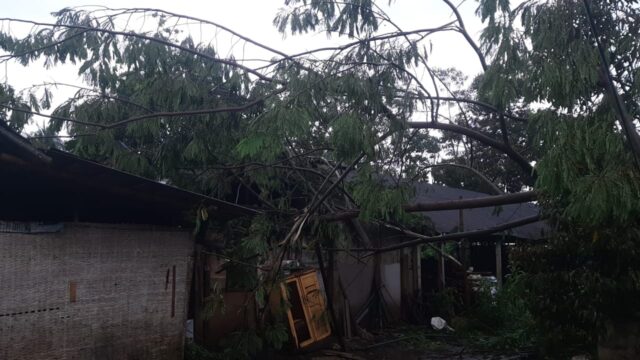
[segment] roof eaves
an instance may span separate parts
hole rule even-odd
[[[17,155],[22,155],[40,162],[48,164],[52,162],[51,158],[35,147],[26,139],[9,127],[2,121],[0,121],[0,138],[9,143],[8,145],[12,148]]]
[[[134,183],[139,187],[141,191],[147,190],[151,192],[155,188],[160,191],[173,192],[191,198],[195,201],[199,201],[207,203],[216,207],[221,210],[226,210],[237,215],[250,215],[248,216],[258,215],[262,213],[258,210],[225,201],[171,185],[163,183],[119,170],[104,165],[96,162],[84,159],[67,152],[55,149],[50,149],[45,152],[57,163],[65,161],[74,163],[83,167],[90,167],[96,170],[107,172],[111,175]]]
[[[254,216],[262,213],[261,211],[204,195],[149,179],[112,168],[95,162],[84,159],[70,153],[52,148],[47,150],[41,150],[36,148],[24,137],[9,127],[2,121],[0,121],[0,153],[4,149],[12,155],[19,157],[26,161],[33,161],[39,164],[45,164],[51,167],[51,171],[65,171],[61,164],[65,162],[71,162],[85,168],[92,168],[97,170],[122,179],[126,182],[131,182],[142,185],[141,187],[150,190],[154,190],[174,193],[186,198],[192,199],[194,203],[198,201],[212,205],[216,207],[220,210],[227,211],[236,215],[243,215]],[[82,176],[87,174],[78,172],[78,175]]]

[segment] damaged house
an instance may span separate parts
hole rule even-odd
[[[0,358],[15,359],[38,358],[102,358],[173,359],[182,357],[187,319],[193,318],[195,341],[212,348],[226,334],[255,325],[256,305],[252,292],[229,286],[225,264],[229,261],[216,251],[217,234],[207,234],[205,241],[195,242],[192,225],[196,209],[206,207],[220,221],[259,214],[256,210],[205,196],[115,170],[55,149],[39,150],[7,127],[0,124],[0,250],[3,258],[0,273]],[[320,252],[324,260],[318,263],[318,252],[311,251],[286,258],[294,263],[302,259],[303,267],[290,270],[279,295],[289,297],[288,319],[294,347],[305,347],[325,339],[331,334],[350,336],[363,328],[414,317],[416,304],[427,292],[455,283],[457,274],[469,268],[501,279],[509,246],[515,241],[540,239],[546,226],[538,221],[531,221],[509,230],[490,234],[473,231],[463,239],[469,252],[445,257],[437,239],[470,230],[493,228],[517,219],[532,218],[538,213],[537,206],[526,202],[506,204],[498,208],[477,206],[462,210],[437,210],[420,212],[432,223],[434,241],[424,244],[413,234],[377,224],[360,223],[355,217],[340,220],[355,241],[352,249],[326,248]],[[484,198],[487,194],[423,183],[416,185],[414,202],[435,203],[454,200]],[[219,290],[226,311],[207,315],[208,299]],[[433,249],[438,256],[427,260],[423,255],[424,249]]]
[[[306,348],[327,338],[327,318],[332,325],[330,330],[333,335],[348,337],[355,335],[362,329],[379,327],[402,320],[416,322],[418,316],[424,316],[426,310],[420,307],[430,295],[445,287],[456,287],[464,291],[468,275],[501,278],[509,271],[507,256],[510,247],[519,241],[535,241],[544,237],[547,224],[539,220],[538,207],[527,199],[522,199],[499,206],[483,206],[483,199],[495,197],[482,193],[426,183],[417,183],[411,204],[429,204],[434,208],[419,211],[426,219],[432,230],[425,239],[404,229],[375,222],[359,221],[357,210],[346,210],[342,213],[320,217],[324,221],[340,223],[346,237],[350,238],[351,247],[342,248],[337,239],[326,239],[325,244],[333,243],[335,247],[315,248],[308,246],[288,252],[282,264],[294,264],[284,277],[290,307],[287,314],[291,344],[295,348]],[[220,297],[224,299],[226,310],[206,319],[196,317],[196,340],[211,347],[225,335],[256,325],[256,308],[252,292],[228,287],[227,259],[203,250],[197,256],[203,269],[197,271],[202,280],[195,282],[209,287],[196,290],[196,299],[206,298],[214,294],[213,283],[216,289],[224,289]],[[440,209],[437,205],[457,200],[478,202],[461,210]],[[455,244],[455,251],[445,249],[444,243]],[[436,256],[424,256],[425,251],[432,251]]]
[[[403,319],[416,322],[416,317],[424,314],[425,309],[421,307],[429,295],[445,287],[456,287],[463,293],[470,290],[466,278],[492,277],[496,279],[498,288],[508,271],[508,250],[518,242],[543,240],[547,229],[546,222],[539,220],[539,207],[526,199],[498,206],[482,206],[482,200],[489,198],[489,194],[426,183],[418,183],[414,186],[415,192],[410,204],[429,204],[430,208],[420,212],[431,225],[433,232],[428,238],[421,238],[416,234],[379,224],[365,224],[366,232],[353,231],[354,237],[364,247],[335,252],[330,279],[335,305],[339,312],[345,335],[357,331],[357,327],[378,326]],[[452,210],[443,209],[440,204],[455,205],[450,202],[455,200],[468,203],[468,208]],[[490,231],[515,222],[522,222],[506,230]],[[346,224],[353,229],[352,220],[346,220]],[[432,256],[424,256],[424,252],[430,252]],[[450,244],[453,249],[447,249],[445,244]]]
[[[527,198],[506,200],[501,206],[482,205],[489,197],[494,203],[496,197],[488,194],[419,182],[409,206],[428,204],[428,208],[417,210],[430,223],[431,231],[425,235],[413,233],[398,226],[357,220],[357,210],[346,210],[342,213],[320,217],[325,221],[339,222],[352,245],[345,248],[335,239],[326,239],[325,244],[333,243],[334,247],[317,248],[307,247],[301,251],[290,251],[285,258],[285,263],[297,264],[298,269],[285,280],[291,308],[287,314],[293,347],[304,348],[323,340],[327,334],[324,323],[315,324],[314,319],[324,312],[323,318],[332,318],[332,334],[339,336],[357,335],[360,329],[380,327],[398,321],[425,321],[417,318],[429,311],[423,307],[429,296],[445,287],[456,287],[463,295],[473,284],[466,279],[477,277],[494,277],[499,283],[509,271],[507,254],[514,244],[524,241],[536,241],[544,238],[547,226],[539,217],[538,207]],[[205,254],[206,276],[205,284],[213,282],[225,289],[224,298],[227,311],[197,323],[204,327],[202,343],[212,344],[226,334],[255,324],[255,305],[251,293],[225,288],[224,259],[212,254]],[[439,205],[460,206],[454,201],[467,202],[461,210],[449,210]],[[426,251],[432,251],[432,256],[425,256]],[[211,294],[211,290],[205,290],[204,295]],[[454,249],[447,249],[445,243]]]

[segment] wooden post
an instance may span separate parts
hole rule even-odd
[[[382,262],[382,256],[380,252],[376,252],[374,255],[374,271],[372,293],[373,302],[372,303],[373,311],[371,312],[373,321],[379,329],[383,327],[384,323],[383,322],[384,313],[383,304],[384,299],[382,297],[384,296],[381,291],[382,285],[382,270],[381,266]],[[376,247],[381,247],[381,243],[379,231],[380,231],[378,226],[378,234],[376,238]]]
[[[344,311],[343,315],[344,321],[344,333],[343,333],[346,339],[351,339],[352,337],[351,323],[350,306],[349,299],[345,296],[343,299],[343,305]]]
[[[343,316],[344,330],[343,334],[346,339],[350,339],[352,336],[352,322],[350,310],[350,305],[346,289],[343,282],[339,272],[339,270],[336,275],[339,288],[342,295],[343,301]]]
[[[495,246],[496,273],[497,283],[498,289],[502,289],[503,279],[502,258],[502,241],[496,241]]]
[[[411,321],[416,298],[419,294],[420,282],[420,270],[418,246],[400,250],[401,262],[401,313],[404,320]]]
[[[346,349],[344,338],[342,335],[341,326],[339,325],[333,304],[333,299],[328,291],[327,294],[327,305],[332,323],[340,344],[341,349],[344,350]],[[326,291],[327,287],[330,286],[327,282],[327,271],[324,264],[322,253],[322,249],[319,241],[316,241],[315,249],[319,267],[320,272],[322,276],[325,290]]]
[[[400,307],[401,318],[406,321],[410,320],[410,314],[409,310],[411,305],[411,284],[412,284],[410,276],[410,259],[409,255],[405,249],[399,249],[400,261],[400,288],[401,302]]]
[[[194,308],[194,340],[196,344],[203,345],[204,343],[204,321],[203,310],[204,306],[203,273],[204,272],[203,268],[204,256],[201,245],[196,244],[194,264],[193,264]],[[167,270],[165,289],[166,291],[168,288],[170,272]]]
[[[335,266],[334,251],[330,250],[328,251],[327,268],[327,272],[325,282],[327,286],[326,290],[327,292],[327,297],[331,299],[336,299],[335,293],[336,295],[335,276]],[[331,249],[335,247],[334,243],[332,238],[330,243]],[[334,302],[333,306],[337,305]]]
[[[442,290],[445,288],[446,284],[445,277],[446,279],[445,268],[445,259],[443,255],[442,254],[445,250],[445,246],[444,242],[439,244],[441,245],[440,246],[441,254],[438,255],[438,289]]]
[[[460,243],[460,260],[462,264],[465,272],[470,266],[470,259],[471,255],[470,246],[468,239],[463,239]],[[458,232],[464,232],[465,227],[464,222],[464,216],[463,209],[459,209],[459,221]],[[459,198],[462,199],[462,197]]]
[[[414,293],[417,295],[421,294],[421,286],[422,288],[421,279],[421,245],[419,245],[412,247],[411,255],[413,266],[413,283]]]

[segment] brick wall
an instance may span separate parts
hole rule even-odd
[[[116,226],[74,223],[66,225],[61,233],[32,234],[0,233],[0,359],[105,359],[181,359],[188,297],[190,267],[193,245],[189,232],[138,226]]]

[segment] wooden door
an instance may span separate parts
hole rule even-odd
[[[315,341],[318,341],[327,337],[331,334],[331,330],[324,298],[320,288],[317,275],[315,271],[302,275],[299,279],[303,302],[306,310],[308,323]]]
[[[315,342],[311,327],[308,321],[308,311],[304,303],[299,280],[295,277],[286,280],[281,286],[283,298],[287,299],[290,306],[287,312],[287,315],[292,336],[293,336],[296,347],[301,348]]]

